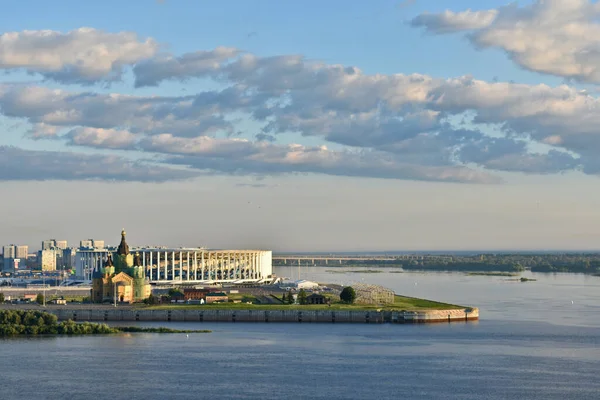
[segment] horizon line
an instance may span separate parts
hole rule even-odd
[[[288,255],[299,254],[346,254],[350,253],[373,254],[378,254],[395,253],[412,254],[416,253],[425,254],[434,254],[471,253],[484,254],[507,253],[591,253],[600,253],[600,249],[523,249],[469,249],[463,250],[455,249],[453,250],[445,249],[443,250],[359,250],[353,251],[351,250],[337,251],[278,251],[272,250],[273,255],[280,254]]]

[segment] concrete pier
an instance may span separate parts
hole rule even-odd
[[[479,319],[479,310],[475,308],[448,310],[404,311],[362,311],[296,310],[220,310],[210,309],[204,310],[196,308],[191,309],[150,310],[131,308],[122,309],[118,308],[85,308],[75,309],[54,307],[43,310],[58,316],[59,320],[90,321],[98,322],[125,321],[184,322],[188,321],[201,322],[261,322],[265,323],[274,322],[315,323],[418,323],[451,322],[465,322]]]

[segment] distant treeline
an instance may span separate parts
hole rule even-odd
[[[365,259],[361,260],[343,260],[339,265],[337,260],[327,266],[330,268],[336,266],[359,266],[398,267],[409,270],[453,271],[480,272],[498,271],[503,272],[518,272],[528,269],[534,272],[570,272],[594,274],[600,274],[600,254],[483,254],[466,256],[448,255],[444,256],[440,255],[405,256],[390,260]]]

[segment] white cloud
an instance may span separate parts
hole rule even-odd
[[[505,51],[521,67],[534,71],[590,83],[600,83],[600,3],[583,0],[536,0],[532,4],[521,7],[515,3],[493,10],[476,12],[468,11],[455,13],[450,11],[438,14],[422,14],[412,20],[412,26],[423,26],[429,31],[437,34],[459,31],[472,31],[467,37],[479,48],[497,48]]]
[[[265,175],[292,173],[312,173],[332,175],[392,179],[484,183],[499,183],[500,179],[492,175],[461,166],[429,166],[410,164],[397,157],[387,153],[372,151],[353,152],[345,151],[331,151],[324,146],[318,147],[310,147],[297,144],[285,145],[276,145],[263,142],[253,142],[237,139],[215,139],[206,137],[193,139],[175,137],[167,134],[153,137],[142,143],[144,150],[174,155],[166,158],[167,162],[183,165],[205,171],[246,175],[250,174]]]
[[[311,173],[335,175],[395,179],[482,183],[498,183],[500,179],[490,174],[464,167],[451,165],[431,166],[414,163],[409,158],[395,156],[388,153],[373,151],[332,151],[323,146],[305,146],[297,144],[277,145],[266,142],[254,142],[244,139],[220,139],[204,136],[193,138],[183,138],[165,134],[141,137],[135,143],[123,140],[136,137],[126,132],[114,131],[109,133],[122,143],[120,147],[115,141],[103,140],[106,134],[100,135],[97,131],[86,129],[90,134],[84,136],[82,140],[72,140],[73,133],[67,134],[73,144],[90,147],[113,149],[117,148],[128,149],[134,147],[145,152],[157,154],[167,163],[183,165],[209,173],[221,173],[243,175],[272,175],[290,173]]]
[[[28,136],[33,139],[50,139],[55,138],[58,134],[60,128],[56,126],[43,123],[35,123],[28,132]]]
[[[475,163],[490,170],[503,171],[512,171],[541,174],[552,174],[571,170],[579,168],[580,161],[568,153],[555,150],[551,150],[546,153],[533,153],[527,151],[527,143],[524,141],[518,141],[508,138],[495,138],[485,137],[468,143],[459,150],[459,156],[462,161],[469,163]]]
[[[157,43],[151,39],[139,40],[136,34],[129,32],[109,33],[91,28],[81,28],[64,33],[56,31],[46,30],[14,32],[8,32],[0,35],[0,69],[22,69],[31,73],[38,73],[47,78],[66,83],[79,83],[88,84],[100,81],[112,81],[120,79],[123,71],[123,67],[154,56],[158,49]]]
[[[469,9],[462,12],[455,12],[447,10],[439,14],[424,13],[414,18],[411,22],[412,26],[419,27],[424,27],[429,31],[436,33],[449,33],[467,30],[475,30],[484,28],[492,24],[497,15],[498,10],[487,10],[473,11]]]
[[[552,173],[570,170],[592,170],[584,164],[592,162],[589,155],[599,152],[600,101],[594,96],[565,85],[556,87],[498,82],[491,83],[467,77],[443,79],[417,74],[367,75],[357,68],[309,61],[298,55],[263,57],[223,51],[225,62],[217,62],[199,72],[227,86],[224,90],[201,92],[187,97],[133,96],[79,92],[15,85],[0,85],[0,111],[7,116],[27,119],[34,126],[32,135],[58,137],[68,143],[91,147],[129,149],[154,152],[170,153],[175,145],[179,149],[170,160],[177,163],[183,156],[197,167],[210,160],[215,171],[269,171],[308,172],[312,161],[320,173],[343,174],[342,167],[352,176],[387,176],[430,179],[444,177],[460,180],[447,171],[467,165],[492,171],[520,171],[526,173]],[[317,151],[307,146],[299,154],[274,143],[278,136],[290,133],[316,137],[324,143],[336,143],[336,151]],[[235,120],[241,117],[253,118],[256,142],[223,138],[239,132]],[[159,67],[160,79],[187,79],[192,75],[166,62]],[[550,147],[550,152],[535,152],[524,142]],[[491,128],[504,137],[504,141],[492,141],[486,133]],[[146,63],[147,73],[152,75],[152,63]],[[305,161],[296,163],[289,162],[292,156]],[[456,119],[466,119],[467,129]],[[461,168],[460,176],[470,178]],[[59,133],[71,129],[67,136]]]
[[[0,112],[7,116],[27,119],[33,123],[38,124],[31,133],[35,137],[43,134],[47,136],[53,133],[50,127],[67,127],[82,126],[106,129],[124,127],[135,133],[141,132],[151,134],[167,131],[184,136],[194,136],[218,132],[232,133],[232,124],[224,119],[223,112],[237,110],[238,104],[227,104],[231,95],[224,93],[213,95],[205,93],[196,97],[190,96],[180,97],[132,96],[117,94],[99,94],[92,92],[73,92],[36,86],[8,85],[0,85]],[[38,130],[43,125],[44,131]]]
[[[171,55],[164,55],[150,59],[137,64],[134,68],[134,72],[136,76],[135,86],[155,86],[161,81],[175,78],[183,80],[189,78],[202,76],[209,73],[220,70],[224,63],[233,58],[241,52],[238,49],[225,47],[219,47],[210,51],[199,51],[192,53],[187,53],[180,57],[175,57]]]
[[[126,130],[108,129],[84,127],[78,127],[66,133],[65,137],[69,139],[68,144],[75,145],[93,147],[115,149],[131,149],[136,142],[138,135],[132,133]]]

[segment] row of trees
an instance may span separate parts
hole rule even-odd
[[[286,294],[284,293],[281,299],[282,303],[285,304],[295,304],[295,300],[293,295],[291,291]]]
[[[89,322],[77,323],[71,320],[65,321],[59,323],[57,317],[52,314],[44,312],[28,310],[0,310],[0,337],[6,336],[25,335],[39,335],[43,334],[60,335],[112,334],[110,333],[134,332],[175,333],[198,332],[211,332],[208,330],[178,330],[162,327],[157,328],[127,327],[120,327],[112,328],[105,324],[91,323]]]
[[[52,314],[44,312],[29,310],[0,310],[0,336],[51,334],[103,334],[120,332],[119,330],[112,328],[105,324],[87,323],[76,323],[70,320],[59,323],[57,317]]]
[[[340,300],[344,303],[349,304],[353,304],[355,301],[357,296],[355,290],[351,287],[344,287],[340,294]],[[283,304],[295,304],[294,296],[290,291],[282,296],[281,300]],[[301,289],[298,294],[297,299],[297,303],[302,305],[307,304],[307,294],[305,290]]]
[[[284,293],[281,298],[281,302],[284,304],[296,304],[296,302],[299,304],[303,305],[307,303],[307,294],[305,290],[301,289],[298,294],[297,297],[297,301],[294,297],[291,291],[286,294]]]

